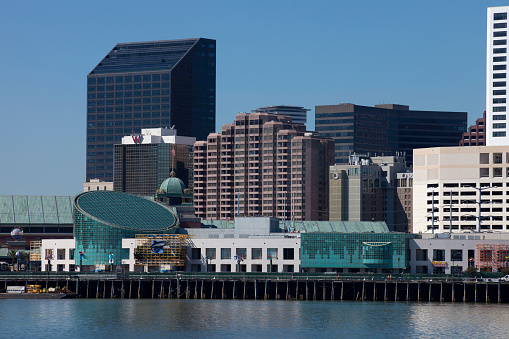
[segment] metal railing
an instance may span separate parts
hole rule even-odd
[[[0,272],[0,280],[13,279],[38,279],[42,280],[47,279],[55,280],[78,279],[100,280],[111,279],[178,279],[217,280],[279,280],[283,281],[290,280],[324,280],[331,281],[335,280],[346,281],[386,281],[390,282],[401,281],[473,281],[481,279],[492,279],[495,281],[504,274],[495,272],[485,273],[478,273],[476,277],[470,277],[464,274],[458,276],[446,275],[416,274],[362,274],[340,273],[286,273],[280,272],[276,273],[256,272],[187,272],[125,272],[120,273],[104,271],[106,272]]]

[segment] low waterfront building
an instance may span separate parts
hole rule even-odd
[[[75,245],[76,243],[74,239],[45,239],[40,242],[40,247],[35,247],[31,253],[31,261],[41,261],[41,271],[72,272],[76,271],[75,256]]]
[[[175,234],[178,230],[178,217],[175,210],[170,207],[127,193],[112,191],[92,191],[82,193],[74,199],[74,237],[76,241],[76,251],[79,255],[75,257],[75,265],[82,265],[84,270],[104,269],[105,265],[120,265],[124,259],[129,259],[129,251],[122,248],[122,239],[133,238],[139,234]]]
[[[414,239],[409,242],[409,273],[436,274],[452,274],[459,275],[470,266],[475,266],[480,272],[497,272],[509,270],[509,234],[499,233],[485,233],[481,234],[467,233],[465,234],[439,234],[434,236],[429,234],[422,234],[422,239]]]
[[[72,205],[73,197],[67,196],[0,196],[0,245],[11,250],[29,251],[32,242],[44,239],[72,239],[73,233],[73,222]],[[11,237],[11,233],[14,228],[19,228],[23,231],[21,237],[15,238]]]

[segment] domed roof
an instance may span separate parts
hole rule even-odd
[[[90,191],[79,194],[75,199],[75,209],[88,217],[107,225],[117,228],[145,232],[150,231],[157,232],[169,229],[178,225],[178,218],[175,213],[169,208],[161,204],[127,193],[116,191]]]
[[[160,189],[163,190],[164,194],[172,196],[177,196],[179,197],[184,195],[185,185],[183,181],[178,178],[174,177],[171,177],[167,179],[161,184]]]

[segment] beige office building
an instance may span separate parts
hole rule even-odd
[[[509,232],[509,146],[472,146],[470,147],[445,147],[418,149],[414,150],[413,191],[413,233],[426,232],[447,233],[452,225],[452,232]]]
[[[330,221],[385,221],[390,231],[409,232],[409,224],[408,217],[411,213],[411,207],[408,203],[411,199],[411,177],[410,168],[406,167],[404,155],[392,156],[376,156],[360,155],[354,153],[349,156],[349,165],[335,165],[330,167],[329,187],[330,209]]]
[[[303,124],[294,124],[288,116],[260,113],[239,113],[232,124],[223,125],[220,133],[210,133],[206,141],[197,141],[194,146],[194,203],[197,216],[203,219],[232,219],[236,216],[260,216],[277,217],[283,220],[290,220],[294,216],[295,220],[328,220],[328,169],[334,162],[334,143],[332,139],[322,138],[315,132],[307,132]]]

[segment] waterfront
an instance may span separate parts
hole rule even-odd
[[[61,337],[123,337],[128,338],[149,337],[173,337],[179,335],[190,337],[296,337],[300,338],[317,337],[353,337],[358,338],[375,337],[417,337],[421,338],[440,337],[507,337],[508,328],[509,306],[496,304],[404,302],[300,301],[221,300],[75,300],[1,300],[0,305],[0,316],[3,321],[1,328],[2,338],[30,336],[34,338]]]

